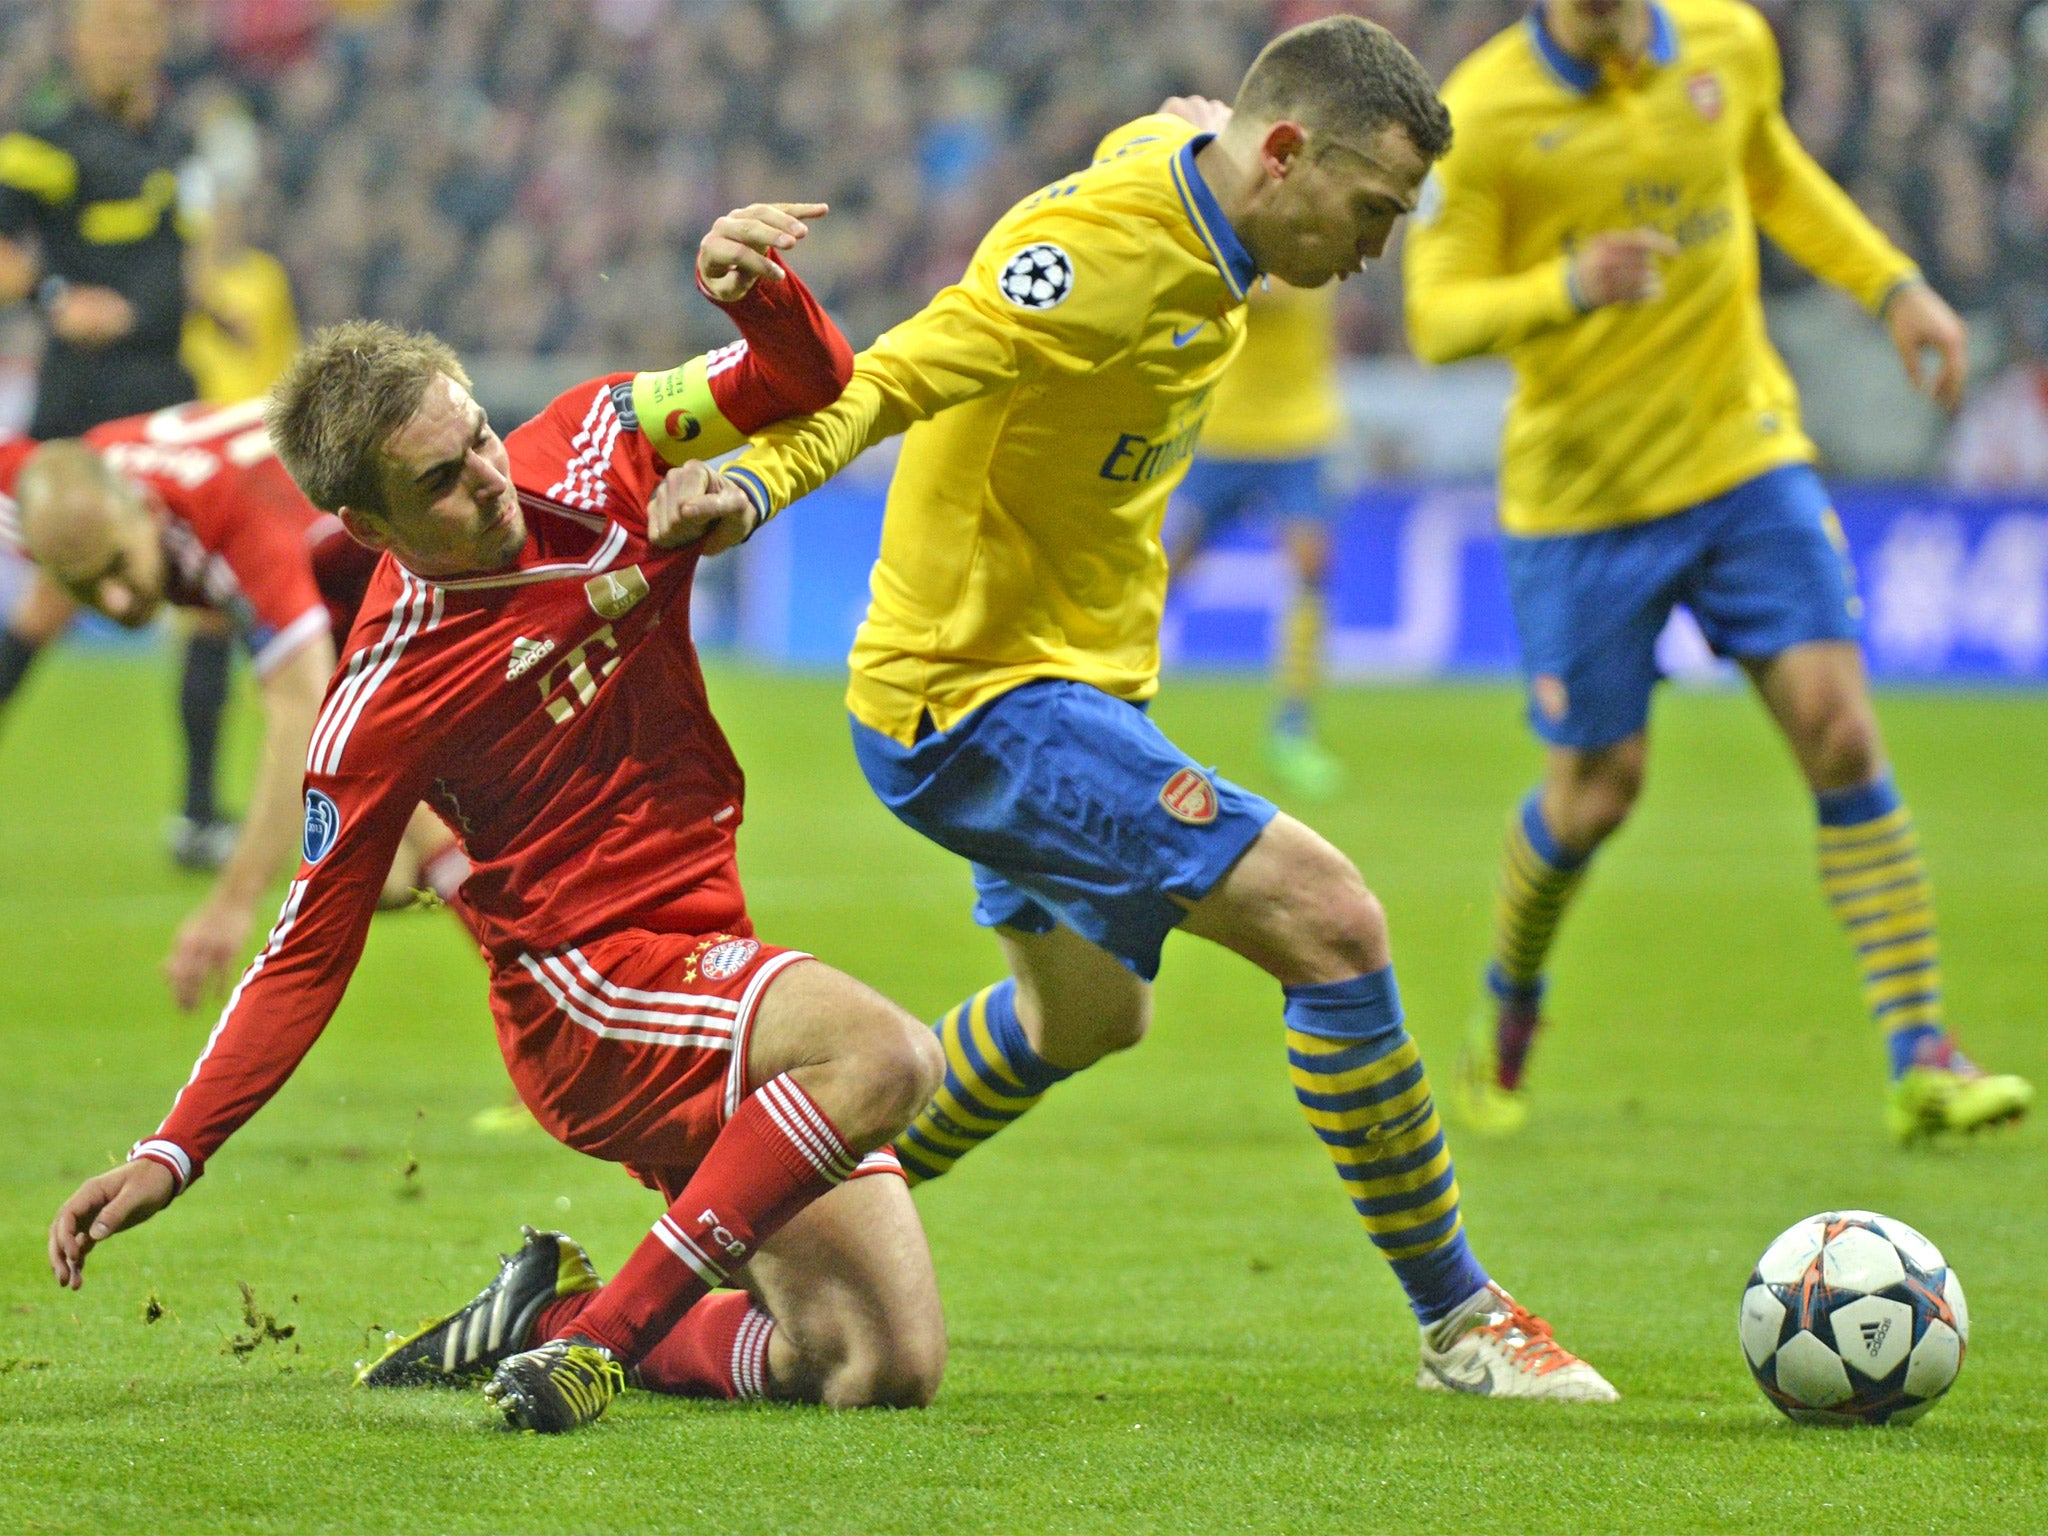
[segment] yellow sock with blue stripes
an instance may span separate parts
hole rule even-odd
[[[1033,1108],[1051,1086],[1072,1074],[1041,1060],[1028,1044],[1014,1008],[1015,981],[1009,978],[978,993],[946,1014],[934,1027],[946,1055],[946,1078],[932,1101],[894,1144],[907,1181],[913,1185],[942,1176],[964,1155]]]
[[[1531,792],[1510,819],[1504,844],[1496,911],[1493,951],[1487,983],[1502,1002],[1521,1003],[1532,1009],[1542,1000],[1544,968],[1563,913],[1583,878],[1588,858],[1567,853],[1551,833],[1541,811],[1541,790]]]
[[[1325,605],[1322,591],[1306,584],[1298,584],[1286,618],[1276,680],[1280,701],[1274,727],[1283,734],[1303,736],[1311,734],[1313,701],[1320,686],[1324,653]]]
[[[1374,1246],[1390,1263],[1419,1321],[1427,1325],[1447,1315],[1488,1283],[1464,1235],[1455,1172],[1417,1048],[1406,1032],[1392,968],[1387,968],[1344,981],[1285,989],[1287,1038],[1292,1081],[1306,1117],[1328,1151]]]
[[[1931,887],[1911,816],[1889,774],[1870,785],[1817,794],[1819,861],[1823,890],[1857,949],[1867,1007],[1886,1035],[1892,1077],[1901,1077],[1919,1055],[1940,1043],[1945,1034],[1936,920]]]

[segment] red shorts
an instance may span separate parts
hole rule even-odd
[[[761,999],[774,978],[809,955],[728,932],[694,935],[625,930],[593,942],[544,955],[522,953],[494,974],[491,994],[501,1050],[517,1090],[542,1127],[569,1147],[624,1166],[641,1182],[673,1202],[731,1115],[757,1085],[747,1080],[747,1047]],[[887,1151],[864,1158],[860,1173],[900,1171]]]

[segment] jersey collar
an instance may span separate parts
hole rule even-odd
[[[1581,95],[1589,93],[1600,83],[1601,74],[1598,66],[1569,54],[1558,44],[1545,23],[1543,5],[1539,4],[1530,13],[1527,24],[1539,57],[1560,82]],[[1659,66],[1670,65],[1677,53],[1676,29],[1664,7],[1652,0],[1648,7],[1651,29],[1648,53],[1652,62]]]
[[[1246,251],[1197,168],[1196,155],[1215,135],[1205,133],[1192,137],[1171,160],[1174,183],[1192,227],[1210,251],[1235,299],[1243,299],[1259,272],[1252,256]]]

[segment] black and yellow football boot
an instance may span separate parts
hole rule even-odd
[[[551,1341],[503,1361],[484,1390],[484,1395],[501,1409],[511,1427],[543,1433],[562,1433],[593,1423],[627,1387],[626,1371],[610,1350],[573,1335]]]
[[[428,1322],[407,1337],[394,1336],[382,1356],[358,1370],[357,1382],[369,1388],[470,1384],[488,1374],[505,1359],[527,1348],[534,1322],[545,1307],[560,1298],[597,1289],[601,1282],[583,1246],[557,1231],[541,1231],[524,1226],[524,1241],[517,1253],[502,1257],[499,1273],[472,1301],[453,1313]]]

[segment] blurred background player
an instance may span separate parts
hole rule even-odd
[[[247,648],[259,685],[264,729],[248,813],[205,901],[179,927],[163,971],[180,1008],[193,1008],[239,967],[264,893],[295,861],[301,823],[299,788],[315,716],[377,559],[303,499],[271,452],[256,402],[220,409],[195,404],[103,424],[80,439],[0,444],[0,504],[12,493],[16,526],[3,530],[67,599],[130,629],[148,625],[166,605],[204,614]],[[449,831],[423,809],[410,829],[386,888],[387,904],[409,902],[413,883],[423,877],[441,898],[451,900],[469,868]]]
[[[1242,345],[1245,295],[1263,271],[1309,288],[1354,275],[1379,254],[1452,129],[1422,68],[1384,28],[1344,15],[1284,32],[1257,56],[1229,114],[1209,101],[1128,123],[1099,144],[1092,164],[1024,199],[986,235],[963,279],[860,356],[844,395],[824,412],[767,430],[726,471],[765,517],[799,499],[883,438],[905,432],[847,692],[856,755],[873,791],[909,826],[972,863],[978,924],[994,929],[1012,975],[959,1004],[935,1026],[948,1060],[944,1089],[896,1143],[908,1177],[932,1179],[1024,1114],[1061,1080],[1144,1037],[1164,940],[1176,927],[1242,954],[1280,983],[1292,1084],[1376,1248],[1400,1280],[1420,1329],[1418,1387],[1496,1396],[1611,1402],[1615,1389],[1490,1279],[1467,1244],[1455,1173],[1417,1048],[1405,1029],[1383,910],[1342,852],[1270,803],[1204,770],[1151,722],[1167,571],[1159,530],[1215,385]]]
[[[1304,290],[1267,277],[1250,289],[1245,344],[1216,387],[1195,458],[1178,490],[1168,560],[1175,574],[1186,571],[1207,541],[1233,522],[1255,519],[1279,524],[1293,581],[1275,667],[1277,703],[1268,744],[1269,766],[1282,783],[1304,799],[1327,799],[1342,786],[1342,766],[1316,737],[1313,708],[1323,669],[1331,503],[1325,488],[1326,456],[1343,434],[1344,412],[1333,327],[1334,286]]]
[[[188,240],[203,220],[208,193],[188,135],[168,107],[161,67],[170,37],[162,0],[67,0],[63,7],[70,87],[46,119],[0,137],[0,305],[32,295],[45,318],[47,335],[30,435],[43,440],[76,437],[95,425],[192,400],[195,386],[179,355],[187,304],[185,265]],[[188,641],[178,704],[187,747],[183,810],[170,829],[173,857],[190,868],[218,868],[234,845],[235,829],[218,809],[215,790],[217,749],[230,678],[230,636],[217,625],[201,621]],[[0,635],[0,707],[18,688],[39,649],[62,633],[75,609],[49,584],[32,584]]]
[[[1765,19],[1738,0],[1550,0],[1461,63],[1444,88],[1459,130],[1407,242],[1407,310],[1415,351],[1433,362],[1504,351],[1518,378],[1504,440],[1500,515],[1534,728],[1547,747],[1543,780],[1509,821],[1488,984],[1495,1006],[1462,1063],[1456,1097],[1474,1127],[1510,1133],[1528,1114],[1522,1073],[1541,1018],[1545,964],[1557,926],[1597,847],[1626,820],[1642,788],[1657,639],[1677,603],[1689,608],[1717,652],[1744,666],[1815,795],[1822,886],[1857,950],[1866,1001],[1886,1040],[1891,1080],[1887,1127],[1901,1141],[2018,1116],[2033,1097],[2024,1079],[1984,1074],[1957,1050],[1944,1025],[1934,902],[1912,822],[1888,767],[1858,644],[1860,612],[1839,526],[1815,471],[1793,384],[1764,330],[1756,229],[1887,325],[1909,377],[1953,413],[1966,383],[1964,327],[1948,305],[1802,149],[1782,115],[1780,59]]]

